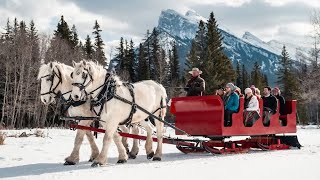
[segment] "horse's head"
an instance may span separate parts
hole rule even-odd
[[[55,69],[55,67],[57,63],[55,62],[51,62],[47,64],[42,64],[40,68],[39,67],[38,80],[40,80],[40,85],[41,101],[45,104],[47,105],[53,102],[54,100],[54,91],[61,82],[61,72],[57,69]]]
[[[85,61],[80,61],[79,63],[73,62],[74,70],[71,75],[71,77],[73,80],[72,86],[73,85],[71,96],[73,100],[77,101],[81,100],[85,100],[87,95],[88,89],[90,89],[90,88],[92,81],[92,68],[90,63]]]

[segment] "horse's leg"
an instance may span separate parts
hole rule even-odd
[[[74,143],[74,147],[73,150],[70,155],[66,159],[65,157],[65,161],[64,165],[74,165],[79,162],[79,152],[81,145],[83,141],[84,135],[87,133],[83,130],[78,129],[77,132]],[[92,121],[80,121],[79,125],[88,126],[91,122]]]
[[[117,147],[119,155],[117,163],[123,163],[127,162],[128,157],[126,149],[124,146],[122,141],[121,140],[121,135],[120,137],[119,133],[115,132],[113,138],[114,141]]]
[[[152,142],[153,142],[152,138],[153,128],[152,128],[150,123],[145,121],[146,120],[141,121],[140,123],[145,129],[147,133],[147,136],[145,146],[147,157],[147,159],[149,159],[153,158],[154,154],[154,152],[152,148]]]
[[[133,139],[133,143],[132,148],[129,154],[129,158],[131,159],[135,159],[139,151],[139,140],[137,139]],[[139,129],[137,125],[136,124],[132,124],[132,133],[138,135],[139,133]]]
[[[106,164],[107,160],[107,157],[110,144],[113,138],[115,133],[117,133],[116,131],[118,127],[118,123],[119,122],[110,120],[111,121],[107,121],[106,125],[104,125],[106,132],[103,139],[103,146],[100,153],[97,158],[96,158],[91,166],[94,167],[101,165],[102,165]],[[121,141],[119,141],[123,148],[124,149],[125,149],[122,144]],[[111,119],[109,118],[103,118],[106,119]]]
[[[122,137],[122,141],[123,145],[126,149],[127,155],[129,152],[128,138],[126,137]],[[129,133],[129,128],[128,128],[124,125],[119,125],[119,127],[122,132]]]
[[[99,154],[99,150],[95,142],[94,137],[92,133],[93,132],[87,131],[86,132],[87,138],[90,144],[91,150],[91,155],[89,161],[90,162],[92,162]]]
[[[163,136],[164,123],[161,122],[157,120],[155,121],[157,132],[156,131],[157,135],[157,146],[155,156],[153,157],[153,161],[161,161],[162,153]],[[164,119],[164,114],[165,116],[166,111],[160,110],[162,111],[161,114],[161,118]]]

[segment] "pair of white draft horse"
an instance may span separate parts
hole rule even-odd
[[[41,65],[38,76],[41,81],[41,101],[45,104],[51,104],[59,94],[65,99],[69,99],[70,95],[76,101],[81,100],[86,102],[79,106],[73,106],[69,107],[68,112],[69,116],[78,116],[91,117],[95,115],[91,110],[90,102],[97,98],[104,87],[111,84],[113,93],[131,103],[134,99],[136,104],[140,106],[149,112],[154,112],[154,115],[164,119],[166,112],[166,101],[167,95],[163,86],[151,80],[134,83],[132,87],[133,93],[129,90],[128,85],[124,83],[115,75],[109,75],[106,69],[94,62],[81,61],[80,63],[74,63],[74,68],[61,63],[53,62]],[[128,157],[126,148],[127,146],[126,138],[122,138],[117,132],[118,126],[123,131],[128,132],[128,129],[123,126],[118,125],[126,120],[132,111],[132,105],[109,96],[101,109],[101,124],[106,131],[103,140],[103,146],[100,154],[91,131],[77,130],[77,134],[75,139],[73,151],[65,160],[65,165],[73,165],[79,162],[79,150],[83,140],[84,135],[87,135],[92,151],[90,158],[93,167],[106,164],[108,151],[110,144],[113,139],[118,149],[119,154],[118,163],[123,163],[127,161]],[[160,162],[162,154],[163,123],[159,121],[155,121],[157,132],[158,143],[155,155],[152,149],[152,127],[145,120],[149,115],[136,108],[136,112],[132,114],[133,133],[137,134],[139,131],[136,125],[139,123],[147,130],[147,138],[145,146],[148,159],[152,158]],[[130,158],[135,158],[139,150],[137,140],[134,140],[133,147],[129,154]],[[93,122],[90,120],[83,120],[78,124],[88,126]],[[110,87],[107,87],[106,91],[109,91]],[[108,94],[108,92],[102,95]]]

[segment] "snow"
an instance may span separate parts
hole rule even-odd
[[[196,154],[184,154],[178,151],[174,145],[163,144],[163,157],[161,162],[155,162],[147,160],[144,149],[144,140],[140,144],[140,152],[136,160],[130,160],[125,164],[116,164],[118,154],[113,142],[109,152],[109,159],[108,164],[102,167],[94,168],[90,167],[91,163],[87,162],[90,154],[90,148],[86,138],[80,150],[80,163],[74,166],[63,166],[64,158],[69,155],[73,146],[73,142],[76,132],[74,131],[59,129],[44,129],[45,134],[50,136],[45,138],[33,137],[21,138],[7,137],[4,145],[0,146],[0,179],[9,179],[13,180],[28,179],[38,180],[51,179],[114,179],[188,179],[234,179],[259,180],[282,179],[299,180],[303,179],[314,180],[319,180],[318,166],[320,161],[320,130],[312,127],[299,128],[297,134],[300,142],[304,147],[301,149],[294,149],[279,151],[271,151],[269,152],[256,150],[245,154],[224,155]],[[98,146],[101,147],[103,135],[99,134],[97,141]],[[23,132],[21,131],[6,131],[9,135]]]

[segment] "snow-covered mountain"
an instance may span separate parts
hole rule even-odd
[[[291,44],[286,44],[273,40],[269,42],[265,42],[260,39],[249,32],[245,32],[243,36],[239,37],[223,26],[219,26],[223,37],[223,42],[224,50],[228,57],[232,60],[235,66],[237,61],[244,65],[250,72],[255,61],[258,61],[262,68],[263,72],[267,74],[271,85],[274,85],[276,78],[275,73],[278,67],[278,58],[281,53],[283,45],[286,45],[288,51],[291,58],[295,59],[296,50],[300,50],[306,55],[309,50],[308,48],[304,48]],[[185,64],[186,56],[191,46],[191,42],[194,37],[200,20],[204,20],[206,22],[207,19],[201,16],[192,10],[187,11],[184,15],[170,9],[162,11],[158,21],[157,29],[160,31],[160,37],[166,37],[160,40],[162,47],[168,50],[170,42],[174,39],[177,43],[179,48],[180,62],[181,66]]]
[[[225,53],[232,60],[234,67],[238,61],[240,64],[244,64],[247,70],[251,72],[254,62],[258,61],[262,68],[262,71],[268,76],[269,84],[271,85],[275,85],[276,76],[276,72],[279,65],[279,56],[281,53],[284,43],[274,40],[267,42],[263,41],[249,32],[245,32],[243,36],[239,37],[223,26],[219,25],[219,28],[223,37],[223,45]],[[191,43],[197,30],[199,21],[202,20],[206,22],[208,20],[192,10],[187,11],[184,15],[179,13],[171,9],[162,11],[159,17],[158,24],[156,28],[159,32],[159,41],[161,46],[168,52],[172,47],[172,42],[175,41],[178,47],[178,52],[181,68],[182,71],[185,65],[186,57],[191,47]],[[291,58],[294,59],[297,49],[305,54],[310,50],[308,48],[304,48],[291,44],[285,44]],[[111,62],[110,64],[117,64],[117,62]]]

